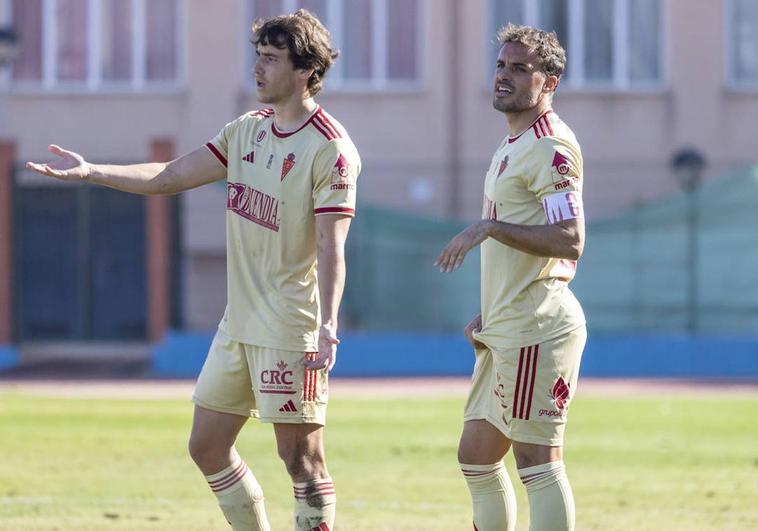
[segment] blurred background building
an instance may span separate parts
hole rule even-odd
[[[227,122],[257,105],[252,81],[251,21],[304,6],[321,17],[342,54],[330,73],[320,103],[346,126],[363,157],[358,214],[350,237],[350,278],[342,315],[343,328],[361,333],[457,333],[478,309],[478,267],[476,255],[454,276],[437,275],[430,263],[446,240],[481,211],[483,174],[497,145],[507,133],[505,118],[491,108],[491,93],[497,29],[509,21],[555,30],[568,52],[568,68],[554,101],[555,109],[577,134],[584,152],[588,243],[574,287],[586,309],[593,337],[754,337],[758,324],[757,251],[758,209],[758,2],[752,0],[73,0],[0,0],[0,28],[12,28],[18,37],[16,60],[0,69],[0,351],[7,367],[41,355],[107,356],[129,350],[139,356],[192,337],[209,338],[225,306],[224,187],[211,185],[173,198],[143,198],[85,186],[63,185],[26,173],[23,161],[47,159],[46,146],[53,141],[94,161],[123,162],[166,160],[203,144]],[[748,339],[740,348],[758,365],[758,347]]]

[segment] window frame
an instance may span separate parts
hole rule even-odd
[[[348,94],[401,93],[416,93],[424,90],[427,84],[427,69],[425,60],[426,54],[427,12],[429,0],[417,0],[418,18],[416,36],[416,78],[412,80],[393,80],[388,77],[388,55],[389,49],[386,31],[376,30],[385,28],[388,23],[388,11],[387,0],[371,0],[373,19],[381,21],[382,25],[372,23],[372,78],[368,80],[344,80],[344,62],[339,56],[325,77],[323,92]],[[332,41],[338,50],[343,48],[342,38],[342,26],[345,0],[325,0],[327,14],[323,23],[332,35]],[[252,74],[254,63],[252,46],[248,46],[243,55],[243,87],[248,93],[256,92]],[[245,42],[249,42],[251,35],[251,24],[256,17],[254,7],[255,0],[243,0],[243,32]],[[299,6],[298,0],[282,0],[282,12],[294,12]]]
[[[736,50],[736,43],[733,36],[734,34],[733,14],[736,7],[734,0],[727,0],[724,2],[723,31],[723,48],[725,53],[723,71],[723,77],[726,88],[732,92],[752,94],[758,93],[758,78],[751,81],[741,81],[736,76],[734,53]]]
[[[658,30],[660,41],[659,67],[660,73],[658,80],[650,82],[632,82],[628,72],[629,62],[628,44],[623,43],[628,38],[629,6],[635,0],[608,0],[614,2],[614,11],[623,15],[614,17],[612,33],[613,43],[612,68],[612,79],[608,82],[600,82],[587,80],[584,75],[584,55],[585,33],[583,23],[585,0],[567,0],[567,7],[569,42],[574,43],[573,48],[567,50],[567,77],[561,80],[560,89],[561,93],[609,93],[636,94],[656,94],[668,90],[670,83],[670,0],[660,0],[660,13]],[[536,25],[539,15],[539,5],[533,0],[517,0],[521,2],[524,15],[524,25]],[[487,29],[486,35],[491,35],[485,41],[486,58],[490,57],[489,42],[495,38],[493,24],[485,22]],[[489,0],[486,16],[488,20],[495,21],[495,3],[499,0]],[[494,71],[494,65],[487,65],[487,79],[490,80]]]
[[[134,28],[131,41],[132,62],[130,79],[121,82],[102,79],[101,63],[102,43],[102,27],[97,21],[101,13],[102,0],[86,0],[86,53],[87,75],[83,81],[62,81],[57,79],[57,49],[56,45],[57,29],[53,22],[57,0],[41,0],[42,24],[43,29],[41,67],[42,75],[40,80],[15,80],[9,67],[6,79],[13,93],[32,94],[113,94],[170,93],[178,92],[186,86],[187,58],[187,30],[186,9],[184,0],[177,0],[175,6],[175,53],[176,69],[175,78],[171,81],[160,80],[154,81],[147,80],[147,34],[146,29],[147,4],[150,0],[129,0],[132,5],[131,21]],[[6,16],[9,21],[13,21],[13,2],[7,1]]]

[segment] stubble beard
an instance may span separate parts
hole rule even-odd
[[[499,100],[496,96],[493,99],[493,107],[498,111],[504,113],[517,113],[526,111],[535,107],[539,104],[540,100],[538,97],[533,99],[528,95],[523,95],[509,102]]]

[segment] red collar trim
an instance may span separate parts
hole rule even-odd
[[[275,125],[274,120],[272,120],[271,130],[274,135],[280,138],[285,138],[293,135],[297,133],[303,129],[313,121],[316,117],[322,113],[322,109],[319,105],[317,108],[305,122],[303,125],[296,130],[291,132],[282,132],[278,130]]]
[[[552,109],[548,109],[535,119],[531,124],[515,137],[509,137],[508,142],[509,144],[514,142],[518,139],[531,128],[541,119],[545,117],[554,111]]]

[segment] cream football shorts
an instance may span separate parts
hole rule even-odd
[[[312,423],[324,425],[328,398],[328,378],[326,370],[306,370],[303,361],[308,357],[315,359],[316,353],[293,352],[255,346],[234,341],[219,329],[214,338],[207,357],[198,379],[192,399],[196,405],[213,411],[260,418],[262,422],[281,423]]]
[[[470,392],[465,408],[464,421],[475,420],[486,420],[500,430],[505,436],[514,441],[549,446],[562,446],[569,405],[575,394],[581,357],[586,340],[586,327],[582,326],[566,334],[541,343],[512,349],[497,350],[486,348],[476,349],[476,359]]]

